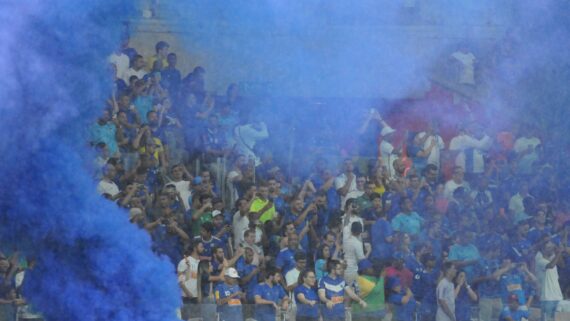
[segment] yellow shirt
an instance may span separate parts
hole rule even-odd
[[[275,216],[276,213],[274,204],[271,207],[261,214],[259,220],[261,223],[265,223],[267,221],[272,220]],[[269,202],[269,200],[261,200],[260,198],[256,198],[252,203],[252,204],[250,208],[250,212],[254,212],[256,213],[258,212],[266,206]]]
[[[157,56],[155,55],[154,55],[150,57],[147,62],[147,67],[145,68],[149,71],[152,71],[153,69],[154,64],[157,60]],[[168,65],[167,59],[163,57],[162,64],[160,71],[161,70],[167,67]]]

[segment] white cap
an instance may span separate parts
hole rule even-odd
[[[380,133],[383,137],[393,133],[395,132],[395,130],[389,126],[384,126],[386,127],[382,128],[381,133]]]
[[[239,278],[239,275],[236,269],[232,267],[231,267],[227,269],[225,273],[225,276],[227,276],[231,278]]]
[[[223,213],[219,210],[213,210],[212,213],[212,217],[217,217],[215,216],[220,215]]]

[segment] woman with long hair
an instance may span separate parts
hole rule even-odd
[[[455,292],[455,315],[457,321],[471,321],[471,307],[472,303],[477,301],[478,297],[475,292],[467,282],[466,276],[466,272],[459,270],[454,280]]]

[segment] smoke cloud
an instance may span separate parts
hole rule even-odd
[[[175,310],[179,305],[179,293],[173,266],[165,259],[152,255],[149,236],[129,223],[127,214],[96,194],[95,183],[84,165],[92,157],[86,146],[85,130],[101,112],[110,89],[106,57],[118,46],[124,28],[122,22],[134,12],[129,1],[3,1],[0,5],[0,33],[3,44],[0,49],[0,69],[4,71],[0,81],[1,113],[0,124],[0,151],[4,158],[0,166],[0,233],[3,249],[15,248],[37,260],[37,267],[27,273],[24,292],[28,300],[50,320],[175,320]]]

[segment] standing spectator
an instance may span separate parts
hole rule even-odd
[[[482,128],[478,125],[473,124],[469,127],[473,129],[473,135],[469,130],[462,128],[457,136],[450,141],[449,150],[457,153],[455,161],[455,165],[463,168],[465,172],[471,175],[475,174],[476,175],[483,174],[485,170],[484,152],[488,150],[491,146],[491,138],[484,133]]]
[[[341,276],[343,273],[343,269],[341,263],[336,260],[330,260],[327,265],[328,275],[319,280],[318,293],[320,301],[325,304],[322,311],[324,320],[331,321],[340,321],[345,320],[345,306],[344,302],[345,292],[352,299],[358,302],[363,308],[367,307],[366,302],[356,295],[350,286],[347,285],[345,281]]]
[[[249,228],[249,216],[248,218],[249,210],[249,202],[244,199],[238,199],[236,202],[236,206],[237,210],[233,217],[232,224],[233,231],[234,247],[236,248],[242,244],[244,240],[244,234]]]
[[[245,297],[247,304],[254,304],[253,292],[258,283],[259,274],[260,270],[259,266],[254,264],[255,253],[253,249],[249,247],[245,247],[244,256],[238,259],[236,266],[238,273],[242,276],[240,282],[241,287],[245,290],[246,295]]]
[[[458,80],[459,84],[468,85],[475,85],[475,70],[476,58],[472,52],[468,48],[467,42],[464,42],[460,45],[458,50],[451,54],[453,61],[457,63],[459,71],[459,76]]]
[[[357,321],[374,320],[383,320],[385,313],[384,269],[375,269],[373,265],[369,260],[366,259],[359,262],[358,270],[359,274],[357,281],[358,287],[360,291],[360,297],[366,302],[367,307],[363,308],[359,305],[353,306],[353,320]]]
[[[177,55],[174,53],[169,53],[167,57],[167,61],[168,65],[162,69],[161,74],[161,82],[165,89],[167,89],[170,95],[174,102],[178,102],[180,97],[179,96],[180,92],[181,75],[180,70],[176,69],[177,61]]]
[[[249,160],[254,160],[255,166],[261,165],[261,162],[255,151],[255,146],[258,141],[265,139],[269,137],[269,134],[266,123],[259,121],[255,121],[250,123],[246,123],[239,125],[234,128],[234,138],[236,143],[235,148],[237,153],[246,156]]]
[[[334,184],[337,192],[340,196],[341,202],[340,204],[341,208],[345,208],[346,202],[349,199],[358,197],[360,193],[357,188],[357,179],[354,173],[354,167],[353,163],[351,159],[345,159],[343,163],[343,173],[336,177],[334,181]]]
[[[471,321],[471,308],[472,302],[476,302],[478,297],[475,292],[467,282],[466,275],[465,271],[459,271],[456,276],[454,281],[455,287],[454,296],[455,294],[455,315],[457,321]]]
[[[217,285],[215,289],[215,297],[218,308],[220,321],[243,321],[242,302],[245,296],[238,284],[239,274],[234,268],[230,267],[226,271],[224,275],[224,282]],[[192,317],[198,316],[201,314],[193,314]]]
[[[440,170],[441,152],[445,146],[444,142],[442,138],[439,134],[439,128],[438,124],[434,121],[432,121],[426,130],[417,134],[416,136],[419,140],[423,141],[422,150],[430,150],[427,154],[426,161],[427,165],[435,165],[436,173]]]
[[[128,77],[125,77],[127,71],[129,67],[130,60],[128,56],[122,52],[125,45],[128,45],[128,42],[123,42],[120,49],[119,48],[108,57],[108,62],[116,66],[116,74],[117,78],[122,79],[126,84],[130,83]]]
[[[537,148],[541,143],[540,139],[535,136],[533,131],[531,130],[530,126],[525,126],[520,129],[523,135],[516,140],[514,144],[513,149],[516,154],[517,158],[517,165],[518,173],[523,175],[527,175],[531,174],[534,162],[538,161],[538,157]]]
[[[97,186],[97,192],[102,195],[105,194],[109,195],[114,200],[118,199],[121,195],[119,188],[114,181],[116,174],[116,168],[112,165],[109,164],[104,167],[103,172],[103,177],[100,181]]]
[[[465,170],[460,166],[454,166],[453,171],[452,178],[445,183],[443,196],[449,200],[453,196],[453,192],[459,187],[463,187],[467,190],[469,190],[469,183],[464,180]]]
[[[303,270],[300,274],[296,283],[297,285],[294,291],[294,295],[297,305],[297,311],[295,319],[298,321],[318,321],[319,317],[319,306],[318,304],[319,300],[317,292],[315,288],[316,284],[316,277],[314,272],[309,270]]]
[[[293,233],[288,235],[287,243],[287,247],[281,250],[277,256],[275,263],[275,266],[285,275],[296,266],[295,255],[298,249],[299,245],[299,238],[297,234]]]
[[[401,211],[392,221],[392,230],[399,232],[407,233],[413,236],[418,236],[421,231],[422,225],[424,223],[424,219],[411,209],[413,205],[411,199],[404,197],[400,199],[400,207]]]
[[[464,230],[459,233],[458,238],[457,244],[452,245],[450,249],[448,257],[448,261],[453,262],[455,266],[460,268],[464,270],[467,275],[467,280],[469,281],[473,280],[475,273],[474,267],[480,259],[480,254],[477,248],[473,243],[473,232]]]
[[[111,119],[111,110],[105,109],[102,114],[102,115],[98,120],[90,129],[91,143],[95,145],[100,142],[105,143],[109,152],[112,157],[118,155],[119,151],[117,141],[117,131],[115,122]]]
[[[559,282],[559,277],[557,264],[561,261],[562,255],[566,250],[564,242],[558,248],[550,241],[545,243],[535,257],[536,271],[540,286],[541,310],[541,321],[550,321],[554,320],[556,308],[559,302],[563,300],[562,292]]]
[[[453,280],[457,272],[454,264],[450,262],[446,262],[443,266],[442,271],[444,276],[438,284],[437,289],[438,308],[436,316],[436,321],[456,321],[455,308],[455,289],[453,284]]]
[[[254,290],[255,310],[255,319],[258,321],[274,321],[277,315],[282,309],[287,310],[289,303],[289,299],[284,289],[280,284],[281,280],[281,274],[277,269],[271,268],[266,269],[264,282],[257,285]]]
[[[164,41],[158,41],[155,46],[155,50],[156,54],[152,56],[148,59],[147,66],[147,71],[152,72],[158,71],[159,72],[167,66],[168,62],[166,58],[170,47],[168,43]]]
[[[477,265],[478,277],[475,278],[472,283],[477,286],[479,294],[479,319],[482,321],[486,321],[497,320],[503,308],[501,298],[500,285],[495,274],[500,268],[499,256],[501,252],[499,244],[491,244],[483,247],[483,256]]]
[[[296,282],[299,280],[299,276],[301,272],[305,270],[307,262],[307,255],[302,252],[296,252],[294,258],[296,263],[295,267],[286,273],[285,278],[286,290],[291,293],[299,284]]]
[[[386,218],[386,214],[382,209],[381,211],[376,212],[377,218],[376,222],[372,225],[371,232],[371,237],[372,249],[371,258],[373,262],[377,262],[389,259],[393,250],[393,232],[391,224]],[[381,204],[381,200],[379,194],[373,194],[373,206],[376,207],[378,202]]]
[[[124,74],[124,78],[122,79],[128,79],[127,83],[131,84],[130,83],[131,77],[136,76],[138,80],[136,81],[145,81],[142,79],[146,76],[147,72],[144,68],[145,64],[143,56],[136,54],[130,61],[130,67]]]
[[[182,296],[183,306],[181,311],[183,320],[186,320],[192,317],[200,314],[200,307],[198,299],[198,281],[197,283],[199,258],[204,249],[202,242],[193,242],[187,248],[184,258],[178,264],[177,269],[179,286],[182,290]]]
[[[250,208],[250,213],[256,222],[258,219],[260,223],[264,223],[275,218],[276,214],[275,207],[273,203],[269,198],[269,188],[267,184],[262,184],[264,185],[260,186],[258,192],[252,202]]]
[[[351,235],[343,242],[343,246],[344,256],[346,263],[346,267],[344,275],[344,278],[348,285],[352,286],[353,283],[357,280],[358,276],[358,265],[360,261],[368,257],[369,253],[368,250],[365,255],[363,248],[363,244],[361,240],[360,241],[360,236],[363,230],[362,224],[359,222],[355,222],[351,224]]]
[[[412,291],[407,287],[403,287],[400,280],[397,278],[389,278],[388,283],[389,294],[388,298],[388,302],[392,304],[394,309],[393,316],[393,321],[414,321],[414,314],[417,304],[414,298]]]

